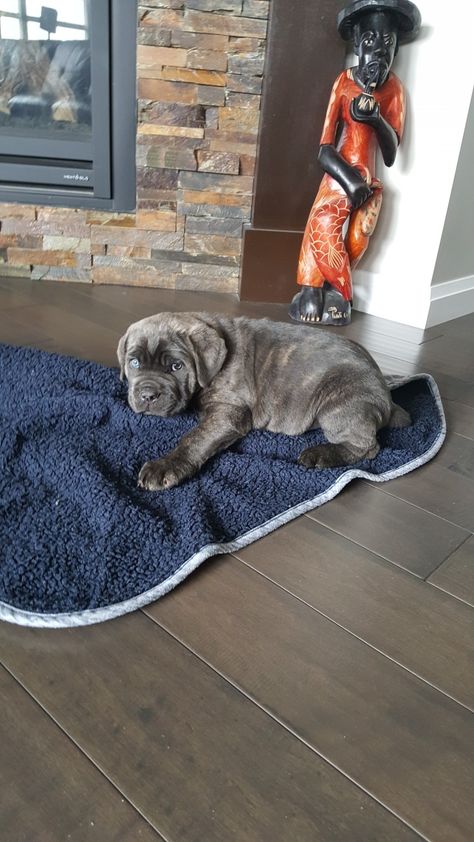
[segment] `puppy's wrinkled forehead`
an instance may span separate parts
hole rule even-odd
[[[175,347],[180,345],[187,333],[195,329],[198,323],[198,319],[184,317],[173,314],[162,314],[148,317],[131,325],[128,331],[127,344],[129,349],[135,347],[142,349],[151,355],[170,346]]]

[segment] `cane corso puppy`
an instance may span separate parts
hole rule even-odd
[[[407,413],[393,402],[382,373],[368,352],[356,343],[333,333],[262,320],[197,313],[161,313],[132,324],[119,342],[118,355],[122,376],[128,379],[128,402],[135,412],[169,417],[191,406],[199,412],[199,424],[183,437],[171,453],[143,465],[138,480],[139,486],[152,491],[173,487],[195,474],[206,461],[254,428],[295,435],[321,426],[328,443],[308,448],[299,455],[299,463],[307,468],[325,468],[351,464],[376,455],[379,450],[376,433],[383,426],[406,426],[411,422]]]

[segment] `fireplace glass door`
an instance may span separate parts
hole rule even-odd
[[[53,193],[72,192],[102,198],[111,197],[110,160],[110,16],[109,0],[50,0],[46,6],[39,0],[0,0],[0,183],[2,190],[23,186],[34,192],[48,187]]]

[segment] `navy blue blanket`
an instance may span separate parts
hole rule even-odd
[[[428,375],[420,375],[397,387],[394,398],[412,414],[413,426],[399,430],[383,430],[380,434],[381,450],[376,458],[345,469],[309,470],[295,464],[300,451],[324,439],[318,430],[296,437],[254,431],[233,447],[210,461],[195,478],[165,492],[147,492],[136,487],[138,472],[144,461],[167,453],[197,421],[191,413],[168,419],[133,414],[127,403],[125,386],[119,381],[118,370],[36,350],[0,346],[0,618],[27,625],[60,626],[85,624],[108,619],[146,604],[166,593],[210,555],[236,550],[334,496],[355,476],[381,481],[405,473],[431,458],[441,446],[446,430],[437,387]]]

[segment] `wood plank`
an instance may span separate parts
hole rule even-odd
[[[29,318],[25,319],[24,311],[24,307],[16,307],[8,310],[0,322],[0,342],[16,346],[20,345],[28,347],[38,347],[41,345],[52,345],[54,341],[47,331],[40,326],[35,325]]]
[[[474,531],[474,440],[448,433],[446,441],[434,460],[411,473],[393,480],[381,486],[380,490],[397,498],[413,504],[470,531]]]
[[[236,684],[376,798],[431,841],[467,842],[474,822],[472,792],[474,721],[470,712],[351,635],[240,562],[228,556],[204,567],[182,586],[146,610],[151,616]]]
[[[254,840],[313,842],[367,842],[367,838],[391,842],[415,842],[417,835],[207,666],[140,612],[95,626],[57,631],[18,628],[5,623],[0,625],[0,651],[8,668],[82,749],[165,838],[179,842],[248,842]]]
[[[474,606],[474,535],[463,544],[429,577],[428,582],[470,604]]]
[[[353,482],[330,502],[310,512],[306,515],[384,558],[424,579],[468,537],[467,531],[386,493],[379,488],[360,482]]]
[[[453,336],[447,335],[432,340],[422,345],[420,349],[419,363],[429,369],[434,368],[438,371],[470,383],[474,383],[474,348],[472,344],[466,346],[464,342],[453,341]]]
[[[0,720],[1,748],[0,771],[1,835],[3,840],[46,842],[100,840],[104,842],[128,842],[133,839],[148,842],[159,842],[163,839],[139,814],[57,726],[4,668],[0,666],[0,701],[2,713]]]
[[[471,667],[474,654],[474,614],[470,609],[397,567],[388,563],[366,550],[309,518],[302,517],[239,551],[234,555],[360,638],[463,704],[469,706],[474,705],[474,674]]]
[[[465,404],[461,402],[444,399],[443,403],[448,430],[474,440],[474,407]]]
[[[17,327],[19,343],[24,344],[24,337],[29,334],[31,324],[45,336],[51,337],[48,341],[48,349],[59,353],[64,352],[82,359],[90,359],[108,365],[117,365],[116,350],[119,337],[113,330],[96,325],[89,320],[64,311],[54,305],[42,304],[44,305],[31,305],[15,312],[15,323]]]

